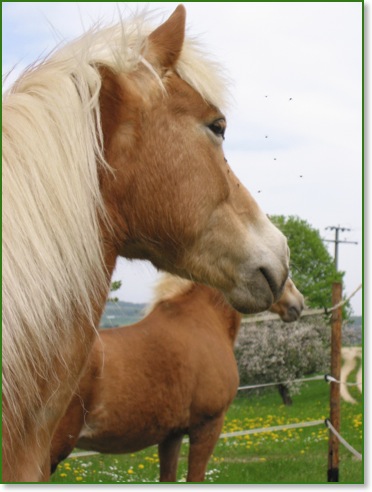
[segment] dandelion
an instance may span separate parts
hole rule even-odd
[[[63,478],[67,476],[67,474],[65,473],[61,473],[60,476],[61,477]]]
[[[76,481],[81,481],[84,479],[80,476],[77,476],[76,479]]]
[[[138,467],[140,469],[144,469],[144,465],[143,464],[139,464]]]
[[[128,469],[127,473],[130,474],[134,474],[134,473],[133,469]]]

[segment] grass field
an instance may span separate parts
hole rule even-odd
[[[278,484],[301,483],[314,484],[327,482],[328,429],[323,425],[282,431],[261,433],[231,438],[223,438],[219,440],[209,464],[206,482],[219,484],[267,483]],[[329,387],[324,381],[314,381],[303,384],[299,394],[293,397],[293,405],[289,407],[284,406],[276,389],[267,390],[259,396],[241,396],[235,399],[227,415],[223,432],[228,432],[324,419],[329,416]],[[96,455],[83,458],[71,458],[61,463],[52,478],[52,483],[152,483],[158,481],[159,463],[156,446],[138,453],[127,455]],[[341,413],[341,434],[354,448],[363,454],[363,426],[362,415],[363,409],[362,396],[356,388],[352,387],[349,391],[359,403],[353,404],[342,402]],[[340,444],[340,483],[363,484],[363,464]],[[187,444],[183,444],[181,453],[178,480],[184,482],[187,466]],[[355,381],[355,372],[349,378]]]

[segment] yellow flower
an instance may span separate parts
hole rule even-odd
[[[139,464],[138,467],[140,469],[144,469],[144,465],[143,464]]]
[[[126,472],[129,474],[133,474],[135,472],[131,469],[130,469]]]
[[[76,481],[82,481],[83,478],[81,476],[77,476],[76,479]]]
[[[66,473],[62,473],[61,472],[60,477],[65,477],[68,475]]]

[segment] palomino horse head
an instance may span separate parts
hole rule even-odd
[[[292,322],[296,320],[300,317],[301,313],[304,308],[304,298],[293,282],[289,277],[286,282],[284,287],[283,292],[278,302],[277,302],[271,306],[270,311],[279,315],[283,321],[288,322]]]
[[[102,192],[114,225],[114,234],[107,233],[106,240],[118,254],[131,258],[149,259],[156,267],[193,280],[208,284],[221,290],[232,305],[241,312],[257,312],[267,309],[279,298],[288,275],[288,249],[286,239],[264,214],[249,193],[234,175],[225,159],[222,146],[226,125],[226,118],[220,107],[221,98],[217,96],[221,82],[210,63],[206,62],[184,38],[185,24],[185,8],[180,5],[169,19],[146,38],[139,59],[137,70],[125,75],[105,66],[101,67],[102,84],[100,104],[105,156],[115,175],[105,172],[100,175]]]

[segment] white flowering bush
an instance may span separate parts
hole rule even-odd
[[[260,322],[242,325],[235,351],[238,364],[241,385],[253,385],[262,383],[285,382],[279,389],[283,398],[282,390],[286,396],[296,394],[301,384],[292,380],[323,371],[329,371],[330,357],[330,328],[321,316],[298,320],[300,321],[290,324],[279,321]]]

